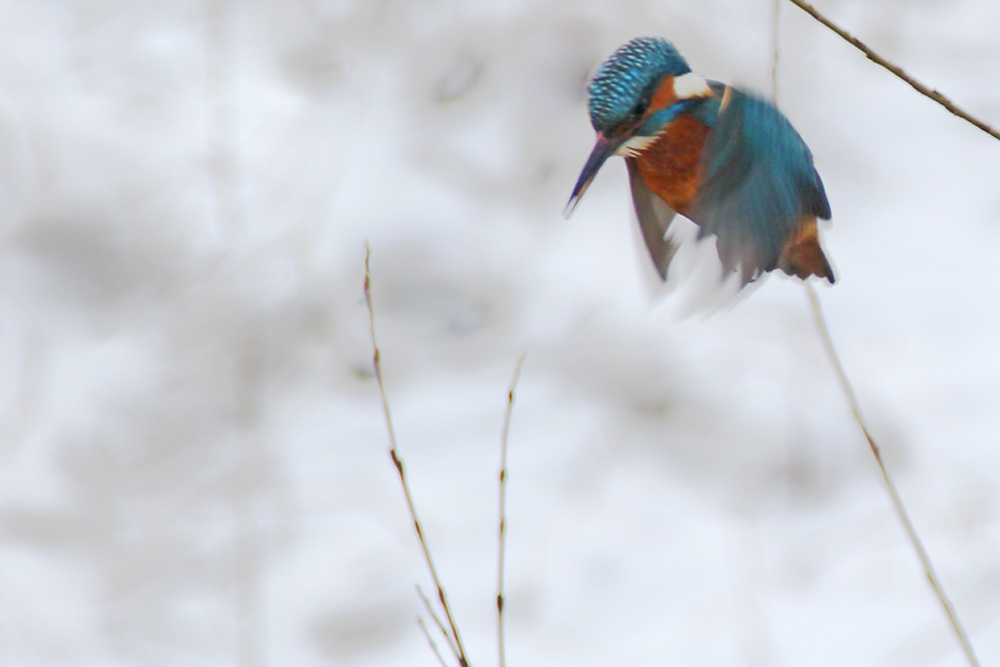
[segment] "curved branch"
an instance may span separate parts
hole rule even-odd
[[[913,78],[900,68],[880,56],[860,40],[835,24],[823,15],[811,5],[801,0],[789,0],[808,14],[865,54],[868,59],[888,70],[896,76],[904,81],[920,93],[941,105],[951,113],[968,122],[996,139],[1000,140],[1000,132],[984,122],[976,118],[958,106],[947,97],[935,89],[931,89]]]

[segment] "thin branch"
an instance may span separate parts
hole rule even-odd
[[[412,521],[420,542],[427,565],[436,588],[438,597],[447,618],[452,638],[455,640],[460,667],[469,667],[469,663],[441,581],[433,562],[432,556],[423,532],[406,478],[403,462],[397,452],[397,443],[382,375],[379,350],[376,339],[370,276],[370,247],[366,244],[364,287],[364,294],[369,316],[370,332],[373,350],[373,362],[375,375],[380,391],[390,443],[390,457],[398,473]]]
[[[501,443],[501,459],[499,479],[499,509],[498,574],[497,596],[498,628],[498,641],[499,667],[506,667],[505,657],[504,610],[504,583],[506,528],[506,515],[505,510],[506,496],[508,438],[514,400],[514,393],[518,382],[525,356],[523,353],[517,363],[508,394],[507,406],[504,419]]]
[[[934,569],[929,556],[910,519],[900,496],[882,459],[880,451],[868,428],[855,393],[840,360],[825,320],[817,294],[809,283],[804,283],[816,324],[826,353],[850,408],[876,460],[898,518],[904,528],[911,545],[918,557],[928,580],[955,633],[970,666],[978,667],[979,663],[974,653],[973,648],[952,605],[949,601]]]
[[[442,656],[437,646],[426,627],[421,617],[417,617],[418,624],[421,630],[438,660],[441,667],[448,667]]]
[[[778,73],[780,49],[780,6],[781,0],[774,0],[773,4],[772,21],[772,44],[773,56],[771,73],[772,89],[772,98],[777,106],[778,94]]]
[[[917,81],[903,70],[880,56],[860,40],[828,19],[811,5],[803,0],[788,0],[865,54],[868,59],[883,67],[908,84],[920,93],[941,105],[951,113],[968,122],[996,139],[1000,139],[1000,132],[984,122],[976,118],[956,105],[947,97],[936,89],[932,89]]]
[[[880,451],[872,436],[862,415],[859,402],[841,362],[825,319],[816,291],[809,282],[803,282],[814,318],[824,349],[855,419],[871,450],[879,468],[896,513],[923,568],[926,576],[955,633],[971,667],[979,666],[971,644],[957,616],[940,583],[929,556],[910,519],[900,496],[882,459]],[[846,39],[862,49],[873,60],[892,69],[862,44],[818,14],[815,9],[799,0],[791,0]],[[774,99],[777,105],[777,63],[779,54],[777,24],[778,4],[776,0],[774,8],[774,62],[772,70],[772,82]],[[915,84],[903,74],[903,79]]]
[[[430,601],[419,585],[416,588],[419,596],[421,599],[427,612],[431,617],[448,644],[456,659],[460,661],[461,658],[450,634],[435,611]]]
[[[266,443],[254,434],[261,432],[252,421],[258,407],[260,389],[252,377],[256,370],[249,359],[235,350],[232,356],[234,365],[233,386],[237,408],[235,420],[238,434],[232,502],[235,534],[235,597],[236,651],[238,664],[244,667],[264,664],[264,652],[261,639],[263,623],[262,580],[264,549],[255,506],[258,492],[253,477],[255,468],[266,458]],[[239,4],[230,0],[207,0],[205,4],[205,47],[206,121],[208,160],[206,165],[215,225],[220,236],[233,237],[245,230],[245,210],[241,195],[242,181],[238,140],[240,123],[237,100],[238,36]]]
[[[207,120],[209,159],[207,163],[214,212],[220,235],[232,236],[246,231],[246,213],[241,195],[243,180],[239,156],[239,137],[240,119],[238,113],[236,82],[236,68],[238,64],[235,23],[238,4],[225,0],[207,0],[206,34],[206,81],[208,97]]]

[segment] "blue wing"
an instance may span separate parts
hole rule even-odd
[[[814,166],[809,149],[787,119],[769,103],[731,87],[712,84],[717,96],[699,111],[712,126],[702,153],[702,177],[695,200],[687,213],[701,228],[700,235],[716,234],[720,258],[728,271],[741,267],[744,284],[766,271],[777,268],[782,251],[804,220],[815,217],[829,219],[831,212],[821,180]]]
[[[665,237],[676,212],[650,190],[640,173],[634,158],[627,158],[626,162],[630,181],[633,203],[643,237],[648,250],[661,279],[665,280],[669,265],[677,249],[674,243]]]

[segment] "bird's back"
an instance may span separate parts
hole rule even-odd
[[[675,210],[699,224],[702,235],[715,234],[721,260],[727,270],[741,269],[745,283],[762,273],[777,268],[800,277],[816,275],[833,281],[833,273],[819,246],[815,218],[830,218],[830,207],[809,149],[787,119],[768,102],[727,85],[711,82],[712,94],[669,123],[654,143],[637,158],[637,166],[649,188]]]

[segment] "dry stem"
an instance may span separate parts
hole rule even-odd
[[[996,139],[1000,139],[1000,132],[984,122],[976,118],[958,106],[947,97],[936,89],[932,89],[917,81],[903,70],[880,56],[859,39],[834,23],[823,15],[810,4],[801,0],[788,0],[865,54],[868,59],[886,69],[912,87],[920,93],[941,105],[951,113],[973,125]]]
[[[506,495],[508,438],[514,399],[514,392],[518,382],[525,355],[522,354],[517,363],[509,390],[501,441],[501,461],[499,479],[499,516],[498,567],[497,603],[498,623],[498,651],[499,667],[506,667],[505,656],[504,612],[504,582],[505,560],[506,525],[505,501]]]
[[[857,397],[842,365],[828,329],[816,292],[808,282],[804,284],[824,349],[833,368],[848,404],[875,458],[899,521],[903,526],[913,549],[916,553],[928,580],[956,635],[968,662],[973,667],[978,667],[979,663],[974,653],[972,646],[954,609],[947,597],[935,571],[929,556],[910,519],[900,496],[881,457],[880,451],[873,438],[862,415]]]
[[[403,462],[398,454],[397,445],[391,414],[381,370],[380,353],[376,340],[374,315],[370,284],[370,249],[366,243],[364,294],[369,316],[370,332],[373,350],[373,362],[375,375],[380,391],[390,443],[389,454],[398,474],[413,524],[419,539],[427,565],[436,588],[438,597],[446,617],[460,667],[469,667],[469,663],[441,581],[433,562],[432,556],[423,532],[406,478]]]

